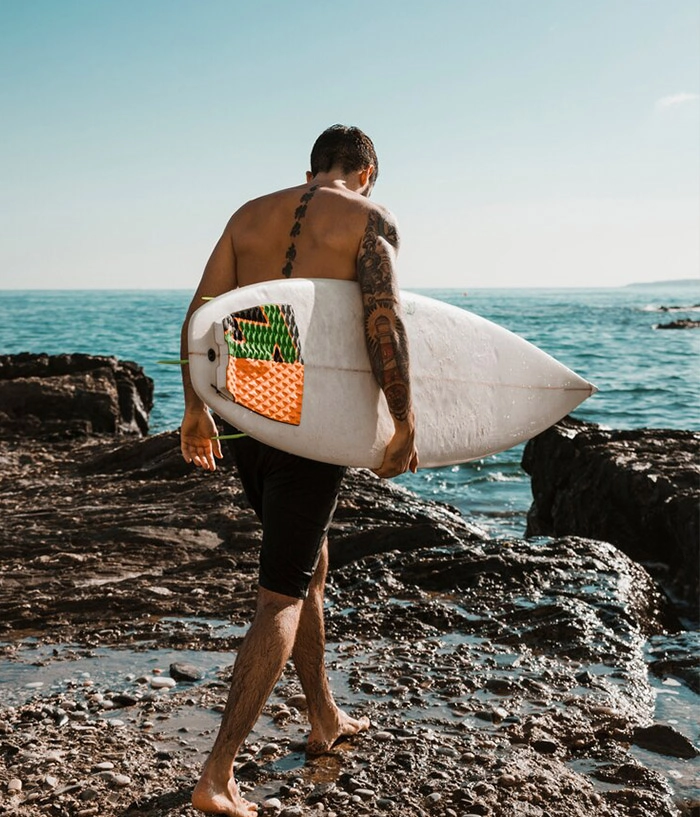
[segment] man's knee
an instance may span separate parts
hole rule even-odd
[[[257,612],[261,613],[274,614],[287,610],[292,612],[295,607],[300,610],[303,603],[303,599],[297,597],[284,594],[259,586],[257,600]]]

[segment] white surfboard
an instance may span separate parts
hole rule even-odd
[[[325,462],[362,467],[378,468],[394,428],[384,397],[371,371],[363,330],[363,308],[358,283],[320,279],[293,279],[267,282],[233,290],[206,303],[193,314],[189,327],[189,367],[194,390],[214,412],[254,438],[285,451]],[[421,467],[462,463],[504,450],[531,438],[565,416],[595,391],[595,387],[541,350],[507,330],[468,311],[413,293],[401,292],[404,319],[410,345],[411,383],[416,424],[416,443]]]

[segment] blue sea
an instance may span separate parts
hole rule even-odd
[[[599,387],[599,392],[576,409],[574,416],[613,428],[653,427],[700,430],[700,330],[657,330],[655,325],[683,318],[700,318],[700,281],[693,283],[590,289],[524,289],[418,290],[424,294],[474,312],[504,326],[538,346]],[[179,358],[179,330],[192,293],[185,291],[30,291],[0,290],[0,353],[34,352],[61,353],[79,352],[112,355],[139,363],[155,381],[155,404],[151,419],[152,433],[177,428],[181,417],[182,403],[179,367],[158,365],[159,358]],[[521,468],[522,445],[506,452],[471,463],[436,469],[420,469],[417,475],[404,475],[397,480],[422,496],[451,503],[494,536],[522,536],[531,499],[529,479]]]

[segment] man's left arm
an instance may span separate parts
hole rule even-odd
[[[415,423],[412,405],[409,370],[408,342],[401,312],[400,297],[395,268],[395,262],[399,244],[398,230],[392,215],[387,211],[377,208],[370,210],[357,260],[357,274],[363,299],[365,337],[372,370],[385,396],[388,408],[394,423],[394,433],[386,449],[382,465],[374,472],[381,477],[392,477],[409,470],[417,470],[418,459],[415,447]]]

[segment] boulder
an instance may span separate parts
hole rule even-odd
[[[148,417],[153,404],[153,382],[136,363],[111,357],[80,354],[49,355],[45,354],[22,353],[0,356],[0,435],[7,437],[27,436],[40,438],[81,436],[95,434],[128,434],[145,435],[148,430]]]
[[[658,429],[606,430],[596,425],[566,418],[526,444],[522,465],[532,479],[533,502],[528,515],[527,536],[546,535],[550,536],[577,535],[613,543],[634,559],[645,564],[670,593],[697,611],[699,563],[700,434],[688,431]]]

